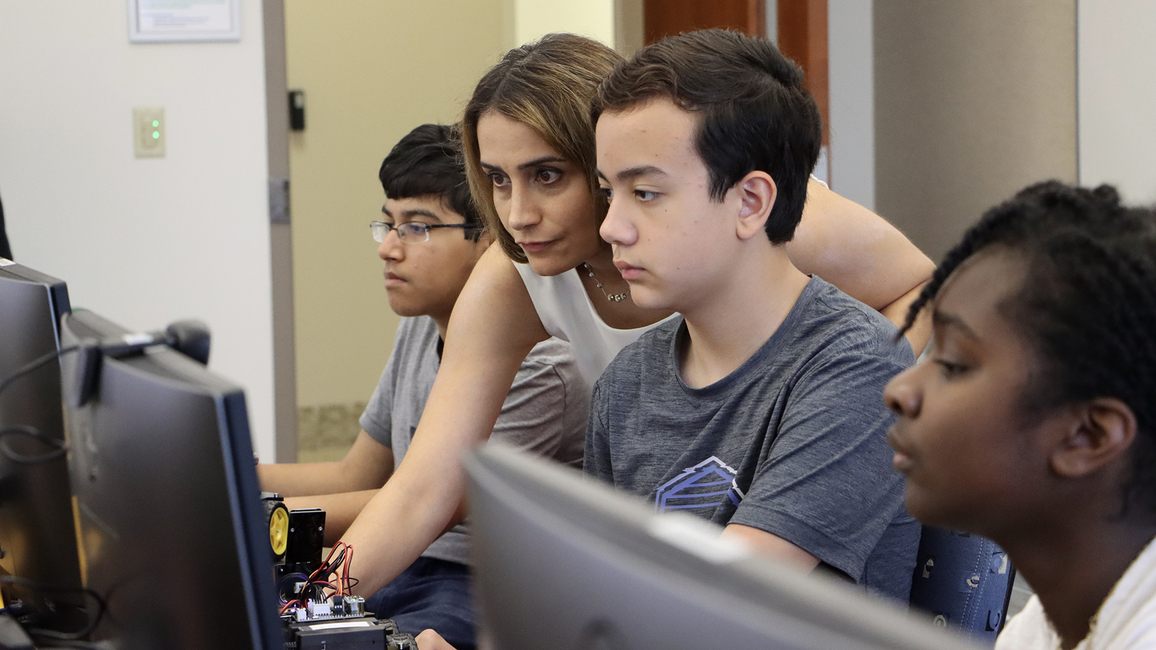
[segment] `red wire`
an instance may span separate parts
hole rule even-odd
[[[288,601],[280,610],[280,614],[284,615],[290,609],[305,606],[310,587],[314,585],[333,590],[334,594],[326,595],[327,599],[335,595],[350,596],[352,589],[352,583],[349,576],[352,562],[353,548],[345,543],[339,541],[332,547],[330,552],[318,568],[307,577],[306,582],[297,598]],[[334,566],[332,562],[335,555],[340,558],[340,562]]]
[[[351,594],[351,586],[349,580],[349,576],[351,568],[353,556],[353,547],[346,545],[346,555],[344,563],[342,580],[343,594],[347,596]]]

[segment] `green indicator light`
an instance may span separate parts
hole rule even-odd
[[[152,126],[155,128],[159,126],[159,121],[155,120],[152,121]]]
[[[158,131],[154,131],[152,135],[153,138],[155,139],[159,139],[160,135]]]

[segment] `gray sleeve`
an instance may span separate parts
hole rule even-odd
[[[769,458],[760,464],[746,496],[729,522],[765,530],[794,544],[859,581],[869,555],[903,506],[903,477],[891,467],[892,452],[886,442],[886,432],[894,418],[883,404],[882,392],[887,381],[906,366],[900,359],[864,354],[838,354],[811,367],[792,388]]]
[[[375,440],[387,447],[392,448],[392,425],[393,391],[397,372],[395,360],[397,355],[398,348],[395,340],[394,352],[390,357],[365,410],[359,419],[359,423],[362,429]]]
[[[589,398],[589,388],[582,379],[569,343],[552,338],[536,345],[519,369],[492,433],[493,437],[518,448],[565,463],[576,465],[581,461]]]
[[[609,426],[607,422],[609,407],[606,387],[608,380],[606,373],[595,383],[591,396],[584,451],[583,472],[613,486],[614,479],[609,446]]]

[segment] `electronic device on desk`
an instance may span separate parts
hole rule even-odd
[[[357,580],[350,578],[354,549],[341,542],[336,543],[324,560],[312,561],[314,550],[320,554],[324,527],[324,511],[310,509],[288,511],[288,533],[284,550],[284,565],[290,569],[279,572],[279,588],[282,606],[280,611],[285,633],[285,650],[416,650],[416,643],[411,635],[400,632],[393,620],[381,620],[365,610],[365,600],[350,593]],[[309,534],[299,534],[301,526],[309,526]],[[265,503],[276,502],[277,496],[268,496]]]
[[[827,649],[975,650],[981,647],[877,600],[844,583],[818,575],[809,575],[752,554],[747,547],[718,538],[722,529],[686,515],[656,514],[651,506],[568,469],[491,442],[465,458],[470,487],[471,549],[482,630],[497,650],[529,650],[543,647],[688,650],[706,648]]]
[[[88,619],[84,608],[96,604],[83,596],[72,509],[61,402],[59,321],[71,309],[65,282],[0,258],[0,601],[13,620],[32,630],[57,635],[83,635]]]
[[[274,575],[281,604],[285,605],[302,592],[310,575],[322,567],[325,514],[321,509],[311,508],[288,510],[279,494],[272,493],[261,493],[269,519],[270,541],[275,560]]]
[[[81,565],[89,588],[102,595],[108,613],[96,623],[94,640],[111,639],[121,648],[174,649],[282,648],[268,520],[261,504],[244,394],[240,387],[207,370],[208,337],[173,326],[166,332],[137,335],[92,312],[76,310],[61,321],[62,344],[83,346],[77,353],[63,355],[61,363],[71,478],[75,497]],[[194,353],[199,361],[171,348],[172,344]]]
[[[413,636],[400,632],[392,620],[377,619],[370,616],[353,619],[331,621],[319,620],[287,623],[285,650],[418,650]]]
[[[351,590],[356,581],[349,576],[354,549],[339,541],[318,567],[307,574],[287,574],[279,585],[281,605],[280,614],[283,620],[294,620],[298,622],[315,619],[347,618],[364,616],[364,600],[351,595]]]

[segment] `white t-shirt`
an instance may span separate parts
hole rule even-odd
[[[575,269],[555,276],[540,276],[526,264],[514,263],[521,276],[544,328],[551,335],[570,342],[582,377],[589,385],[593,385],[618,352],[659,323],[632,329],[615,329],[606,324],[598,314]]]
[[[1101,606],[1088,636],[1077,645],[1075,650],[1131,650],[1156,649],[1156,543],[1150,543],[1119,580]],[[1057,650],[1060,646],[1060,638],[1048,620],[1037,596],[1033,595],[1023,610],[1009,621],[996,641],[995,650]]]

